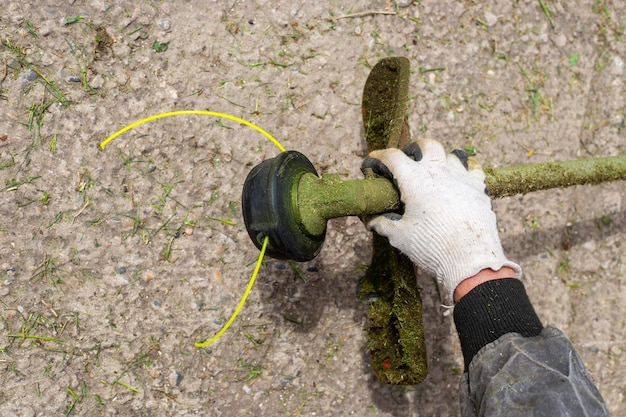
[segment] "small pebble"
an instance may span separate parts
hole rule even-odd
[[[559,34],[552,37],[552,40],[557,47],[561,48],[565,46],[567,42],[567,37],[563,34]]]
[[[582,244],[582,247],[587,250],[592,252],[595,251],[596,247],[595,241],[591,240]]]
[[[105,81],[101,74],[98,74],[93,78],[89,84],[92,88],[97,89],[103,88]]]
[[[161,305],[160,301],[156,300],[153,300],[152,305],[155,308],[160,308],[161,306]]]
[[[179,386],[182,381],[184,377],[182,373],[180,371],[176,370],[175,371],[176,377],[175,382],[175,386]]]
[[[111,280],[111,284],[115,286],[123,286],[129,284],[130,282],[129,278],[124,275],[118,274],[116,274]]]
[[[158,402],[154,400],[147,400],[145,404],[146,408],[151,409],[157,409],[159,406],[159,402]]]
[[[23,78],[27,81],[32,82],[38,79],[39,77],[39,75],[34,70],[30,70],[25,74],[24,73]]]
[[[295,377],[291,376],[286,376],[281,380],[280,385],[284,388],[287,384],[295,379]]]
[[[411,6],[413,4],[413,0],[396,0],[397,7],[404,8]]]
[[[614,75],[621,75],[623,71],[624,66],[624,62],[618,55],[614,56],[612,60],[612,64],[611,73]]]
[[[169,19],[162,19],[157,22],[157,25],[164,31],[169,31],[171,28],[171,20]]]
[[[490,12],[485,12],[484,14],[484,18],[486,25],[490,27],[494,26],[497,22],[498,21],[498,17],[494,14]]]
[[[156,165],[152,164],[149,164],[148,168],[148,172],[151,173],[155,171],[156,169]]]
[[[49,27],[46,26],[41,28],[40,29],[38,32],[39,35],[43,37],[47,37],[48,36],[52,33],[52,29]]]

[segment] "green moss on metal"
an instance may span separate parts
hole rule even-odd
[[[312,174],[303,174],[299,181],[297,189],[297,198],[295,202],[298,221],[311,236],[319,236],[325,232],[327,220],[334,218],[372,212],[379,213],[393,211],[399,207],[399,199],[398,192],[390,181],[384,178],[372,177],[355,181],[342,181],[338,175],[328,174],[320,178]]]
[[[391,181],[371,174],[362,180],[342,181],[338,175],[326,175],[321,178],[311,174],[302,175],[297,191],[296,211],[300,216],[299,220],[311,234],[316,235],[323,232],[328,219],[352,215],[359,216],[381,213],[396,210],[400,205],[398,194]],[[563,188],[576,185],[596,184],[619,180],[626,180],[626,155],[596,158],[497,168],[485,167],[486,183],[491,198],[497,198],[554,188]]]
[[[626,155],[605,157],[556,162],[552,162],[530,165],[521,165],[494,169],[489,167],[484,168],[486,176],[486,185],[491,197],[496,198],[554,188],[563,188],[575,185],[587,185],[619,180],[626,180]]]
[[[402,132],[408,104],[408,89],[410,73],[410,61],[403,57],[394,57],[384,59],[378,62],[370,73],[363,90],[362,108],[364,128],[369,150],[381,149],[399,146],[398,142]]]
[[[367,345],[370,352],[374,371],[380,380],[385,383],[413,385],[422,382],[427,373],[427,360],[422,318],[422,304],[412,263],[389,243],[387,239],[374,233],[372,260],[367,272],[359,284],[359,298],[370,300],[368,312],[369,324],[366,329],[368,337]],[[372,70],[364,87],[362,103],[363,120],[368,151],[395,147],[400,148],[410,142],[410,134],[406,117],[408,99],[410,64],[408,59],[401,57],[392,57],[380,60]],[[396,201],[391,202],[396,208],[400,202]],[[397,198],[397,193],[391,197]]]
[[[369,323],[366,329],[368,338],[368,348],[371,354],[373,368],[379,380],[392,384],[413,385],[422,382],[427,374],[427,359],[422,317],[422,303],[414,273],[414,268],[409,259],[390,246],[387,239],[375,234],[372,262],[359,287],[359,297],[370,301],[368,313]]]

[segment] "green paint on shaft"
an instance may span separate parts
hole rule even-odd
[[[391,182],[384,178],[367,178],[363,180],[357,180],[345,181],[340,179],[339,175],[328,174],[320,178],[312,174],[304,174],[299,181],[296,202],[297,210],[293,210],[300,216],[298,220],[305,228],[308,233],[314,236],[320,236],[326,228],[327,219],[369,213],[380,213],[392,211],[399,207],[399,199],[397,191]]]
[[[300,215],[299,221],[306,230],[313,235],[320,235],[324,230],[328,219],[346,216],[362,216],[393,211],[399,207],[399,196],[392,182],[384,178],[367,178],[363,180],[340,180],[338,175],[326,175],[321,178],[309,174],[303,176],[298,186],[296,207]],[[561,188],[577,185],[597,184],[617,180],[626,180],[626,155],[546,163],[531,165],[522,165],[503,168],[485,168],[486,184],[491,198],[497,198],[554,188]]]
[[[556,162],[552,162],[530,165],[523,165],[501,168],[484,168],[486,176],[486,183],[490,197],[497,198],[555,188],[563,188],[576,185],[590,185],[619,180],[626,180],[626,155],[605,157]]]

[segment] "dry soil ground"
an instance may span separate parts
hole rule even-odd
[[[370,236],[355,217],[331,221],[324,252],[312,262],[296,265],[267,259],[247,305],[231,329],[214,345],[200,350],[193,343],[213,335],[229,317],[244,290],[258,251],[249,241],[240,215],[241,186],[250,167],[278,152],[262,135],[229,120],[187,115],[153,122],[132,130],[101,150],[98,144],[117,129],[151,114],[180,109],[208,109],[247,118],[271,132],[288,148],[307,153],[319,170],[357,179],[365,151],[360,112],[361,91],[370,69],[382,56],[403,55],[412,61],[410,120],[413,135],[437,137],[449,147],[473,150],[484,163],[499,166],[625,153],[626,3],[617,0],[417,1],[405,8],[385,1],[201,1],[3,0],[0,10],[0,368],[0,414],[4,416],[178,416],[195,415],[348,416],[458,416],[457,389],[462,362],[449,311],[442,309],[432,279],[422,275],[431,374],[417,387],[385,386],[374,378],[365,346],[366,306],[354,299],[358,279],[369,259]],[[626,272],[623,254],[626,243],[626,185],[621,183],[543,192],[496,201],[503,241],[510,257],[524,265],[526,285],[543,322],[561,327],[571,336],[614,415],[626,415]]]

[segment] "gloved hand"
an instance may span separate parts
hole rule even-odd
[[[479,163],[462,151],[457,150],[447,155],[440,142],[430,139],[409,144],[403,151],[392,148],[373,152],[363,163],[362,168],[372,168],[375,173],[388,177],[396,183],[404,209],[403,214],[389,213],[366,218],[366,227],[389,239],[390,244],[406,255],[420,268],[436,276],[445,296],[453,303],[454,290],[459,283],[485,269],[498,270],[504,266],[512,267],[519,279],[522,274],[521,267],[507,259],[504,255],[490,198],[486,195],[485,176]]]

